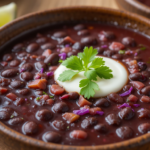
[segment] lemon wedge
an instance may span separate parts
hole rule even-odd
[[[14,18],[15,20],[16,14],[16,4],[12,2],[12,3],[9,4],[4,6],[0,7],[0,27],[13,20]]]

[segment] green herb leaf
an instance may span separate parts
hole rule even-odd
[[[60,63],[62,63],[64,61],[60,59],[59,62]]]
[[[109,67],[105,66],[101,66],[100,68],[96,68],[96,72],[97,74],[100,78],[109,79],[113,77],[112,72],[112,71]]]
[[[40,99],[40,97],[37,97],[36,100],[39,101]]]
[[[119,54],[125,54],[125,50],[119,50]]]
[[[103,59],[103,58],[95,58],[90,65],[89,68],[98,68],[106,63],[105,62]]]
[[[47,93],[43,91],[43,95],[49,95]]]
[[[54,98],[54,96],[50,95],[49,96],[50,98]]]
[[[83,69],[82,61],[76,56],[70,56],[72,57],[68,58],[64,61],[63,61],[62,65],[63,65],[70,69],[75,70],[79,70],[79,71]]]
[[[78,53],[78,56],[83,60],[85,68],[87,68],[88,64],[93,61],[96,55],[98,54],[97,49],[93,49],[92,45],[90,48],[86,47],[84,48],[84,52],[82,53]]]
[[[62,82],[71,80],[75,75],[79,73],[80,72],[75,72],[71,70],[66,70],[61,74],[60,75],[58,78],[59,81],[63,81]]]
[[[89,98],[94,96],[95,92],[95,90],[99,90],[99,86],[97,85],[98,84],[88,79],[84,79],[80,81],[79,87],[81,87],[80,94],[83,95],[84,95],[84,97],[89,99]]]
[[[97,74],[95,70],[87,70],[89,71],[85,71],[84,74],[88,79],[97,81]]]

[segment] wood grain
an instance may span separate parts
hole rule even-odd
[[[28,13],[49,9],[61,7],[66,6],[96,6],[107,7],[111,8],[118,9],[118,7],[115,1],[116,0],[13,0],[17,5],[17,15],[18,17]],[[13,1],[11,0],[0,0],[0,6],[8,4]]]

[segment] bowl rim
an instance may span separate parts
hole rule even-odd
[[[148,133],[135,138],[134,138],[120,142],[109,144],[102,145],[88,146],[78,146],[64,145],[52,143],[48,143],[41,140],[38,140],[34,138],[24,135],[10,128],[1,122],[0,123],[0,132],[1,132],[16,140],[28,145],[40,148],[51,149],[61,149],[68,150],[72,149],[73,150],[93,150],[91,149],[98,150],[113,150],[125,148],[129,148],[137,146],[140,146],[148,142],[150,142],[150,134]],[[132,19],[134,19],[144,23],[150,26],[150,22],[147,18],[133,13],[120,10],[110,9],[112,8],[106,8],[94,6],[70,6],[68,7],[62,7],[48,10],[40,11],[28,14],[18,18],[11,22],[0,28],[0,32],[4,30],[5,30],[12,25],[17,24],[15,23],[20,22],[24,19],[28,19],[28,18],[36,16],[42,13],[47,13],[56,12],[62,10],[73,10],[82,9],[80,10],[88,9],[89,11],[92,10],[97,9],[103,12],[108,12],[114,14],[118,14],[116,15],[121,16],[123,15]]]
[[[140,10],[147,13],[148,14],[150,14],[150,6],[148,6],[141,2],[137,0],[125,0],[126,2]]]

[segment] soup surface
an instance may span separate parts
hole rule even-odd
[[[148,6],[150,6],[150,1],[148,0],[139,0],[140,2]]]
[[[64,25],[52,27],[31,34],[21,39],[12,46],[10,46],[2,56],[0,60],[0,70],[1,74],[0,79],[0,120],[9,127],[21,133],[40,140],[67,145],[100,145],[119,142],[142,135],[150,131],[150,77],[150,47],[148,38],[133,31],[119,27],[97,24],[76,24],[74,25]],[[54,81],[54,72],[61,63],[62,61],[61,53],[65,53],[69,57],[83,51],[84,46],[96,48],[99,56],[109,57],[122,63],[129,72],[128,79],[129,79],[125,86],[117,93],[110,93],[105,97],[85,99],[84,97],[75,92],[68,93]],[[78,115],[72,112],[81,109],[87,109],[89,113],[82,115]],[[98,115],[97,111],[104,112]],[[79,101],[84,103],[79,103]]]

